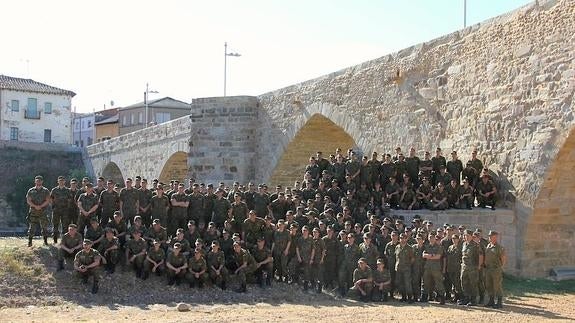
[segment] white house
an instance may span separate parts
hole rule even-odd
[[[71,99],[75,96],[74,92],[58,88],[32,80],[0,75],[0,140],[9,140],[29,142],[44,142],[72,144],[72,124]]]
[[[72,142],[74,146],[80,147],[84,147],[90,145],[94,143],[95,133],[95,117],[94,113],[73,113],[73,129]]]

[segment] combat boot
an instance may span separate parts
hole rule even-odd
[[[493,307],[495,305],[494,298],[495,297],[489,297],[489,299],[488,303],[483,306],[485,307]]]
[[[478,305],[479,303],[480,305],[484,303],[484,294],[480,294],[479,299]]]
[[[98,286],[98,281],[96,280],[94,280],[92,288],[92,294],[97,294],[98,292],[99,287]]]
[[[405,302],[407,301],[407,297],[405,293],[402,293],[401,296],[400,302]]]
[[[43,245],[48,246],[48,237],[46,236],[43,237],[44,243],[45,244]]]
[[[58,243],[58,235],[56,232],[53,237],[54,246],[55,245]]]
[[[494,304],[493,308],[500,309],[502,308],[502,298],[501,296],[497,298],[497,303]]]
[[[426,293],[422,293],[419,301],[423,303],[428,302],[428,295]]]
[[[316,293],[317,292],[319,294],[323,293],[322,292],[322,285],[321,283],[317,283]]]
[[[457,303],[457,305],[467,305],[469,301],[468,301],[466,297],[461,297],[461,298]]]
[[[408,295],[408,302],[409,304],[413,304],[415,300],[415,296],[413,295]]]
[[[33,238],[31,237],[29,237],[28,240],[28,247],[32,247],[32,242]]]
[[[446,299],[445,295],[438,295],[439,299],[439,304],[441,305],[445,305],[445,299]]]

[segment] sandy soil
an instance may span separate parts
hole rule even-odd
[[[54,306],[11,308],[0,309],[1,321],[6,322],[50,322],[77,321],[94,322],[117,321],[167,321],[171,322],[214,321],[224,322],[237,321],[299,321],[308,320],[315,321],[324,320],[340,322],[345,321],[394,321],[398,320],[435,321],[497,321],[520,322],[550,320],[575,321],[575,295],[528,295],[524,297],[508,299],[503,309],[497,310],[478,307],[464,307],[453,305],[440,306],[434,303],[409,305],[396,302],[380,304],[366,304],[350,301],[322,300],[312,304],[301,304],[295,303],[281,304],[264,303],[216,305],[192,305],[190,312],[177,312],[176,303],[134,306],[102,305],[93,306],[89,304],[79,305],[70,303]]]

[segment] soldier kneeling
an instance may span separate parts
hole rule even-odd
[[[98,292],[98,283],[100,274],[99,269],[101,258],[100,253],[96,250],[92,248],[92,241],[88,239],[84,239],[83,244],[82,250],[77,253],[74,260],[74,268],[82,279],[83,283],[87,283],[90,276],[92,276],[93,280],[92,293],[95,294]]]
[[[386,302],[389,291],[391,291],[392,284],[391,276],[388,269],[385,267],[385,263],[384,259],[380,258],[377,261],[377,269],[373,273],[373,278],[374,288],[372,292],[372,301],[381,301]]]
[[[358,261],[358,268],[356,268],[353,274],[353,287],[351,287],[349,295],[362,301],[366,302],[370,300],[373,285],[372,272],[371,268],[367,264],[367,260],[364,258],[360,258]]]

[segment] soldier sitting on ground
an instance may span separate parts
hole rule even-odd
[[[68,227],[68,233],[64,234],[61,240],[59,245],[58,256],[58,266],[57,270],[59,271],[64,269],[64,263],[65,259],[74,259],[76,254],[82,247],[82,236],[77,231],[77,224],[70,224]]]
[[[82,250],[77,253],[74,260],[74,268],[84,283],[88,282],[89,277],[93,277],[92,293],[95,294],[98,292],[99,268],[101,257],[98,251],[92,248],[92,241],[88,239],[84,239],[83,244]]]

